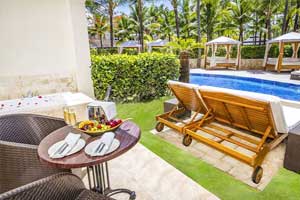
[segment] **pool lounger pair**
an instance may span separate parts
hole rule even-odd
[[[206,86],[199,86],[191,84],[169,81],[168,85],[171,90],[179,101],[179,105],[169,112],[163,114],[156,117],[158,122],[156,126],[156,131],[162,131],[165,125],[183,134],[183,144],[188,147],[191,143],[193,138],[237,159],[253,167],[252,180],[255,183],[259,183],[263,173],[261,165],[267,153],[283,141],[287,136],[288,131],[300,122],[299,118],[300,110],[295,108],[283,106],[280,98],[274,96],[249,92]],[[176,114],[186,110],[192,110],[193,114],[190,120],[186,122],[176,118]],[[229,143],[247,150],[247,154],[232,148],[224,143]],[[242,134],[238,129],[244,130]]]

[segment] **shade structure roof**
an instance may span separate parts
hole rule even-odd
[[[129,41],[123,42],[121,45],[120,43],[120,47],[140,47],[141,46],[138,41],[137,41],[131,40],[133,41]]]
[[[242,43],[241,42],[224,36],[220,36],[222,37],[219,37],[206,43],[206,45],[217,44],[224,44],[222,45],[231,44],[235,44],[233,45],[238,44]]]
[[[300,42],[300,33],[295,32],[292,32],[285,34],[273,39],[268,41],[267,43],[271,43],[286,42]]]
[[[150,42],[149,41],[147,45],[150,46],[165,46],[168,42],[169,41],[165,40],[158,39],[158,40]]]

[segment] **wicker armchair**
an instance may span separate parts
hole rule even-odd
[[[91,200],[95,199],[100,200],[114,200],[103,196],[99,194],[86,189],[82,181],[76,176],[70,173],[58,173],[31,183],[9,191],[0,195],[0,200]]]
[[[66,171],[58,169],[50,168],[40,162],[37,155],[37,149],[38,145],[43,138],[53,131],[66,125],[64,121],[60,119],[51,117],[29,114],[15,114],[11,115],[0,116],[0,193],[2,193],[12,189],[59,172]]]

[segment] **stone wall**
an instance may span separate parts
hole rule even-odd
[[[240,70],[259,70],[263,69],[263,59],[242,59],[241,62]],[[197,68],[197,59],[190,59],[190,68]],[[204,59],[202,59],[201,62],[201,68],[203,68],[204,64]]]
[[[78,90],[75,76],[70,74],[65,75],[59,74],[46,75],[22,76],[0,76],[0,100],[14,99],[23,97],[28,95],[28,93],[32,93],[33,96],[48,94],[62,92],[75,92]]]

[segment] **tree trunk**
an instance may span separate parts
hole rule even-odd
[[[239,29],[239,39],[243,44],[243,26],[242,22],[240,22]]]
[[[179,24],[178,9],[178,4],[177,0],[172,0],[172,4],[174,11],[175,18],[176,30],[176,34],[178,38],[180,37]]]
[[[103,39],[102,34],[99,34],[100,42],[100,47],[103,48]]]
[[[268,36],[267,39],[270,40],[271,38],[271,15],[272,13],[270,5],[269,6],[266,18],[266,22],[267,36]],[[264,43],[265,43],[266,39],[265,37],[264,39]]]
[[[197,12],[196,10],[197,14],[197,42],[200,43],[201,41],[201,31],[200,26],[201,22],[200,13],[200,0],[197,0],[197,10],[196,8]],[[201,48],[198,48],[198,52],[197,67],[200,68],[201,66]]]
[[[209,18],[210,20],[211,8],[211,4],[206,4],[207,14],[206,20],[207,28],[207,41],[213,40],[212,39],[213,29],[213,25],[211,24]]]
[[[111,47],[115,46],[114,45],[114,34],[113,19],[113,12],[114,8],[113,10],[114,5],[113,4],[113,0],[110,0],[109,3],[109,10],[110,26],[110,39]]]
[[[299,21],[299,16],[298,11],[295,16],[294,25],[293,31],[297,31],[299,27],[299,23],[298,25]],[[299,9],[300,7],[300,0],[297,0],[297,9]]]
[[[185,51],[181,51],[183,52],[180,52],[180,65],[181,65],[180,69],[180,73],[179,80],[180,82],[184,82],[189,83],[189,53]]]
[[[259,45],[261,45],[262,33],[262,31],[260,31],[259,36]]]
[[[266,39],[270,40],[271,38],[271,23],[270,14],[268,14],[266,19],[266,23],[267,35],[267,39],[265,36],[264,41],[266,41]]]
[[[258,16],[256,12],[255,14],[255,26],[254,39],[254,45],[258,44],[257,43],[257,33],[258,31],[257,29],[258,25],[257,27],[258,21]]]
[[[140,34],[140,40],[141,48],[142,50],[141,49],[142,53],[144,49],[144,43],[143,38],[144,40],[144,34],[143,19],[143,7],[142,2],[143,4],[142,0],[138,0],[138,14],[139,18]]]
[[[286,33],[287,25],[287,16],[288,10],[289,0],[285,0],[285,6],[283,19],[282,30],[282,34],[285,34]]]

